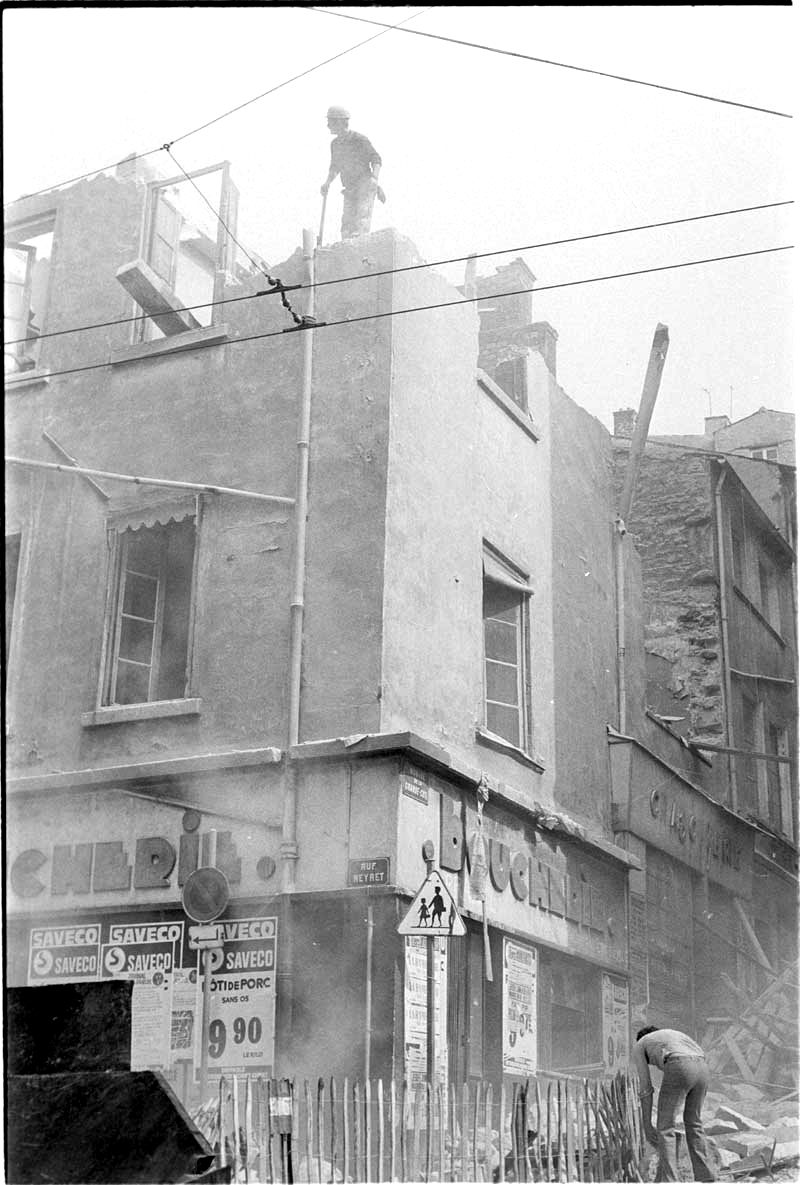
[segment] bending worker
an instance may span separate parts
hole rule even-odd
[[[640,1082],[639,1093],[646,1139],[659,1151],[657,1182],[680,1181],[677,1162],[677,1135],[676,1126],[679,1108],[683,1107],[684,1129],[695,1181],[707,1182],[715,1179],[708,1162],[708,1152],[701,1117],[701,1110],[708,1086],[708,1069],[703,1051],[690,1037],[679,1031],[650,1025],[638,1031],[633,1053],[633,1063]],[[663,1079],[659,1093],[656,1127],[652,1126],[652,1098],[654,1090],[650,1074],[650,1064],[663,1071]]]
[[[343,240],[369,233],[375,197],[384,203],[385,195],[378,183],[382,159],[366,136],[349,129],[350,113],[341,107],[331,106],[327,113],[327,126],[334,136],[331,145],[331,161],[328,175],[321,188],[322,197],[326,197],[330,186],[337,175],[341,176],[344,198],[341,232]]]

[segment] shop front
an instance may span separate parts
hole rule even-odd
[[[192,1098],[198,1076],[202,1006],[202,966],[192,940],[192,923],[181,906],[181,889],[190,873],[207,861],[213,837],[217,866],[226,874],[232,897],[220,926],[221,948],[212,952],[208,1038],[210,1074],[252,1071],[271,1075],[275,1062],[275,1010],[279,955],[279,914],[268,887],[275,871],[275,838],[265,828],[111,789],[91,792],[61,793],[9,805],[9,846],[7,901],[7,984],[29,987],[123,979],[133,982],[130,1046],[132,1070],[159,1070],[186,1101]]]
[[[735,984],[746,985],[759,960],[753,942],[754,828],[705,794],[658,757],[631,739],[612,737],[611,744],[613,823],[620,843],[640,858],[643,869],[631,877],[630,918],[631,1009],[633,1026],[652,1023],[689,1031],[702,1039],[709,1016],[736,1015]]]
[[[440,794],[440,864],[468,928],[465,940],[451,940],[448,992],[451,1072],[457,1083],[479,1076],[495,1081],[543,1072],[591,1075],[620,1069],[628,1058],[628,981],[626,916],[628,856],[600,840],[595,840],[550,812],[526,811],[493,795],[481,810],[475,791],[446,788]]]

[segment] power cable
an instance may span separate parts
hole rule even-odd
[[[388,318],[413,313],[476,303],[480,300],[495,299],[574,287],[611,280],[670,271],[724,261],[775,253],[793,249],[793,244],[775,247],[648,268],[517,290],[508,291],[408,308],[388,311],[328,322],[323,321],[297,328],[272,331],[229,339],[225,344],[230,345],[283,336],[286,332],[301,332],[313,329],[329,328]],[[49,372],[47,378],[107,368],[111,363],[107,361]],[[206,343],[199,342],[193,346],[192,350],[200,350],[219,344],[217,340]]]
[[[418,17],[432,10],[435,6],[430,6],[412,15],[395,25],[385,25],[381,31],[286,80],[264,92],[234,107],[199,126],[174,138],[165,145],[160,145],[144,152],[131,154],[113,163],[30,193],[24,194],[10,202],[3,204],[8,207],[16,202],[41,195],[107,171],[120,165],[148,157],[205,129],[232,114],[323,67],[353,51]]]
[[[572,70],[697,98],[791,119],[791,114],[666,85],[548,59],[509,50],[413,29],[401,29],[400,31],[449,43],[525,60]],[[382,25],[382,22],[341,12],[335,12],[312,5],[306,5],[304,9],[324,14],[375,25]]]
[[[472,252],[468,255],[437,260],[395,268],[318,281],[312,285],[304,284],[291,285],[285,290],[299,291],[397,274],[484,258],[524,251],[542,249],[623,234],[687,223],[794,204],[792,200],[721,211],[600,232],[482,252]],[[37,340],[150,319],[146,313],[133,316],[38,334]],[[277,293],[276,290],[226,298],[197,305],[182,306],[180,311],[187,312],[248,300]],[[10,339],[5,345],[19,344],[29,339]],[[248,254],[249,258],[259,270],[264,271]]]

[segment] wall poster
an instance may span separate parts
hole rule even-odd
[[[629,1057],[629,993],[627,981],[608,974],[602,974],[602,1020],[603,1054],[605,1068],[610,1074],[627,1068]]]
[[[503,1073],[527,1075],[535,1073],[537,1069],[537,1026],[536,1021],[537,953],[534,948],[523,946],[506,938],[503,943]]]

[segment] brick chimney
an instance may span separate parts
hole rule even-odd
[[[613,413],[614,427],[614,436],[623,438],[632,439],[634,432],[637,416],[636,410],[632,408],[628,408],[618,410]]]
[[[531,348],[541,354],[551,374],[556,378],[556,356],[558,333],[548,322],[543,321],[534,323],[530,326],[528,340]]]
[[[730,426],[730,418],[726,415],[720,415],[716,416],[709,416],[705,417],[705,435],[713,437],[717,431],[719,431]]]

